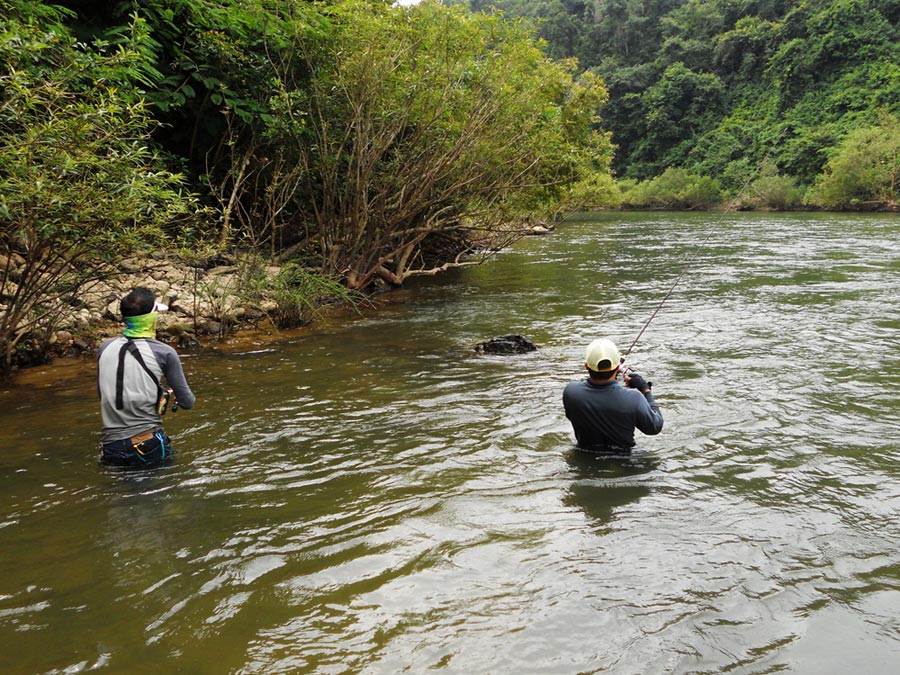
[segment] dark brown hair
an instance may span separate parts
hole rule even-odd
[[[127,317],[138,316],[151,313],[154,309],[156,298],[154,293],[148,289],[143,287],[137,287],[124,296],[120,303],[120,310],[123,317]]]

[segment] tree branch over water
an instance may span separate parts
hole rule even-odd
[[[320,246],[323,272],[343,274],[351,288],[364,288],[378,277],[399,285],[406,277],[458,263],[459,252],[473,249],[476,228],[494,232],[514,222],[550,213],[566,187],[609,163],[609,146],[604,135],[590,133],[606,91],[598,80],[576,84],[573,64],[549,61],[524,27],[431,4],[408,9],[345,5],[336,10],[327,43],[301,43],[305,72],[312,74],[300,107],[295,92],[284,91],[280,121],[292,123],[292,140],[305,180],[301,195],[309,203]],[[566,107],[580,85],[583,105],[576,111]],[[444,256],[427,249],[442,234]]]

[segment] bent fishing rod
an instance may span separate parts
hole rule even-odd
[[[754,177],[769,157],[786,130],[784,127],[762,159],[757,165],[754,171],[750,173],[736,196],[731,200],[723,211],[720,218],[707,228],[707,232],[704,238],[689,257],[682,269],[664,296],[642,327],[622,357],[622,363],[631,352],[646,330],[673,293],[701,251],[707,244],[713,233],[717,229],[739,201]]]

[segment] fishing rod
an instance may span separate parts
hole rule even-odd
[[[656,307],[628,348],[623,355],[622,360],[629,355],[646,330],[670,297],[685,275],[700,252],[708,242],[714,232],[721,224],[728,214],[739,201],[752,180],[769,157],[786,130],[786,127],[779,134],[763,158],[749,175],[736,196],[727,205],[720,218],[707,228],[707,232],[705,237],[689,257],[685,264],[665,295]]]

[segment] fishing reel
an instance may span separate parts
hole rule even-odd
[[[620,369],[619,372],[622,376],[624,386],[628,386],[626,379],[630,380],[632,375],[637,375],[637,372],[635,368],[631,366],[620,365]],[[646,381],[648,388],[652,388],[652,382]],[[624,356],[621,360],[621,363],[624,364]]]
[[[166,388],[161,388],[159,397],[157,403],[157,412],[160,416],[165,415],[170,401],[173,403],[171,409],[173,413],[177,411],[179,405],[172,389],[171,388],[165,387]]]

